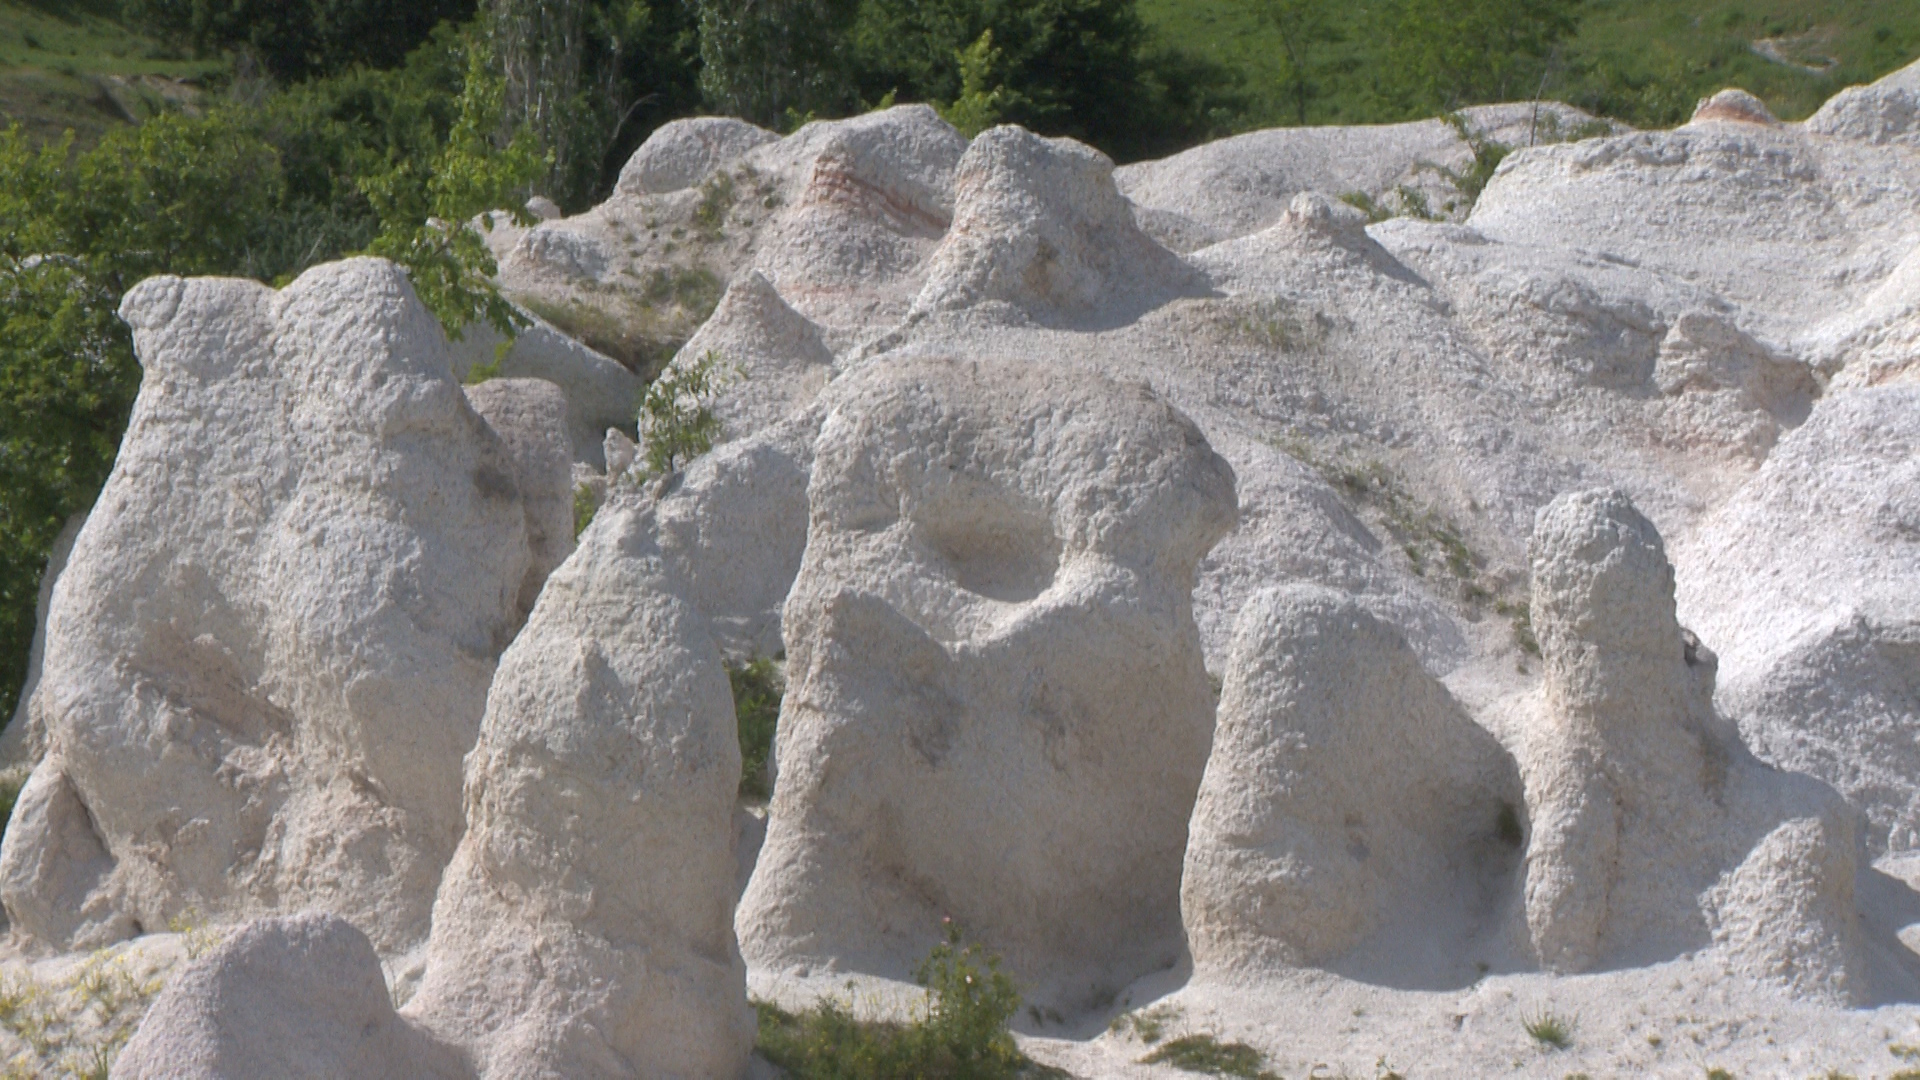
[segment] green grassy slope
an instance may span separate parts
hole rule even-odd
[[[194,95],[191,82],[223,68],[225,63],[174,59],[153,42],[126,30],[113,16],[115,6],[108,0],[0,0],[0,118],[19,123],[38,138],[54,137],[71,127],[83,145],[93,142],[110,127],[150,113],[165,100],[188,101]]]
[[[1783,118],[1801,119],[1842,86],[1873,80],[1920,57],[1920,0],[1585,0],[1579,33],[1564,46],[1546,94],[1647,127],[1684,122],[1698,99],[1726,86],[1740,86],[1760,96]],[[1280,92],[1281,48],[1277,33],[1261,18],[1262,0],[1139,0],[1141,13],[1154,35],[1170,46],[1210,59],[1240,76],[1251,106],[1242,126],[1250,128],[1295,122],[1292,107]],[[1341,39],[1317,48],[1314,98],[1307,114],[1310,123],[1350,123],[1397,119],[1373,95],[1362,5],[1328,0],[1328,12]],[[1769,41],[1779,61],[1759,55]]]

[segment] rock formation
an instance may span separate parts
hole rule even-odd
[[[1920,62],[1916,62],[1869,85],[1842,89],[1807,121],[1808,131],[1880,145],[1920,146]]]
[[[1195,564],[1233,522],[1232,474],[1188,421],[1152,394],[1072,367],[931,358],[871,365],[834,386],[815,456],[806,556],[785,611],[789,685],[776,742],[781,767],[765,846],[736,921],[748,961],[774,970],[823,965],[901,977],[938,937],[946,916],[1002,954],[1034,1000],[1074,1004],[1174,959],[1181,852],[1207,746],[1212,704],[1189,607]]]
[[[465,389],[469,404],[501,438],[514,462],[514,478],[524,505],[530,562],[518,596],[519,622],[530,612],[544,582],[574,549],[574,506],[570,448],[567,432],[567,402],[560,389],[547,381],[527,379],[493,379]]]
[[[619,501],[602,508],[574,555],[550,580],[526,628],[502,658],[467,774],[467,829],[435,902],[425,975],[405,1015],[470,1057],[482,1078],[608,1076],[725,1077],[743,1075],[755,1030],[732,924],[734,891],[733,806],[741,768],[729,686],[717,651],[672,565],[655,544],[652,509]]]
[[[456,1080],[473,1075],[458,1056],[406,1024],[395,1014],[378,958],[366,937],[344,920],[331,915],[311,914],[263,919],[244,926],[209,953],[173,977],[112,1067],[116,1080],[234,1080],[245,1077],[281,1077],[290,1080]]]
[[[758,270],[747,270],[733,281],[711,317],[677,354],[672,365],[681,369],[712,354],[719,359],[718,377],[721,384],[713,409],[723,424],[721,438],[733,438],[770,428],[815,399],[831,377],[834,358],[817,326],[787,305],[770,281]]]
[[[0,850],[0,890],[15,932],[36,946],[83,949],[162,926],[189,909],[217,918],[316,907],[347,915],[385,951],[422,940],[433,889],[461,831],[459,762],[476,733],[495,658],[515,634],[533,560],[514,451],[470,408],[451,372],[447,342],[396,266],[372,259],[314,268],[280,293],[244,281],[153,279],[129,293],[122,307],[144,367],[143,386],[116,466],[54,594],[38,703],[49,741]]]
[[[1540,962],[1557,971],[1581,970],[1603,960],[1641,962],[1718,941],[1737,970],[1786,982],[1799,991],[1845,999],[1865,995],[1861,932],[1853,898],[1858,843],[1855,816],[1829,789],[1805,777],[1778,773],[1753,760],[1712,703],[1715,658],[1674,618],[1673,573],[1657,531],[1618,491],[1565,494],[1541,511],[1533,542],[1533,625],[1546,666],[1543,708],[1521,751],[1531,828],[1526,861],[1526,920]]]
[[[655,130],[623,167],[615,189],[618,194],[632,196],[667,194],[697,186],[717,170],[727,168],[750,150],[778,139],[779,135],[736,118],[698,117],[672,121]]]
[[[1213,746],[1190,826],[1181,906],[1196,977],[1325,964],[1392,923],[1412,924],[1413,936],[1441,946],[1496,923],[1516,867],[1522,832],[1519,780],[1510,757],[1421,666],[1400,633],[1345,594],[1304,584],[1260,593],[1241,614],[1226,672]]]
[[[929,267],[927,285],[915,302],[916,311],[937,312],[1004,303],[1038,324],[1112,324],[1176,296],[1204,292],[1204,283],[1194,269],[1139,230],[1130,205],[1113,184],[1113,163],[1096,150],[1068,139],[1045,139],[1012,125],[985,131],[973,141],[955,171],[956,205],[952,228]]]
[[[1776,765],[1811,774],[1835,786],[1870,817],[1869,845],[1877,853],[1920,850],[1920,574],[1920,388],[1908,383],[1853,390],[1819,403],[1806,423],[1784,438],[1753,479],[1715,511],[1686,546],[1689,572],[1680,578],[1679,603],[1686,620],[1710,640],[1739,643],[1723,657],[1717,698],[1759,756]]]

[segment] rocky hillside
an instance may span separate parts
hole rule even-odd
[[[611,200],[583,214],[491,230],[504,291],[546,318],[511,343],[447,340],[395,266],[368,258],[316,267],[279,291],[234,279],[149,279],[124,300],[145,377],[115,471],[46,590],[36,686],[8,744],[32,770],[0,849],[12,975],[16,1062],[53,1069],[84,1044],[122,1076],[759,1076],[751,998],[796,1007],[839,993],[870,1014],[909,1007],[916,964],[955,927],[997,955],[1022,992],[1021,1050],[1075,1076],[1177,1075],[1181,1062],[1276,1075],[1894,1075],[1920,1037],[1920,604],[1920,64],[1786,124],[1729,90],[1675,131],[1625,131],[1559,106],[1488,106],[1450,124],[1261,131],[1123,169],[1084,145],[998,126],[969,141],[922,105],[773,133],[724,118],[669,123],[632,157]],[[744,802],[728,668],[774,656],[785,670],[768,805]],[[691,329],[640,412],[641,380],[566,332],[610,328],[649,348]],[[719,443],[683,464],[674,423],[706,405]],[[1479,190],[1485,138],[1518,145]]]

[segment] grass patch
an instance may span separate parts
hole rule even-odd
[[[1237,1042],[1221,1043],[1211,1034],[1193,1034],[1174,1039],[1140,1060],[1148,1064],[1166,1064],[1183,1071],[1212,1075],[1248,1078],[1252,1080],[1278,1080],[1277,1074],[1263,1070],[1264,1056],[1252,1047]]]
[[[910,1022],[864,1021],[855,1017],[850,1003],[829,999],[800,1014],[789,1013],[769,1003],[757,1002],[759,1052],[798,1080],[889,1080],[908,1077],[938,1080],[996,1080],[1025,1077],[1065,1077],[1065,1073],[1034,1063],[1020,1053],[1005,1025],[1021,1004],[1012,980],[998,969],[998,960],[976,945],[964,944],[958,929],[949,922],[947,938],[916,968],[916,980],[927,989],[925,999]]]
[[[1570,1048],[1573,1042],[1573,1034],[1576,1024],[1574,1018],[1561,1016],[1549,1010],[1523,1018],[1523,1028],[1530,1037],[1538,1043],[1553,1050],[1564,1050]]]
[[[1150,1046],[1159,1043],[1165,1036],[1169,1028],[1181,1018],[1181,1010],[1171,1005],[1159,1005],[1149,1008],[1121,1014],[1110,1023],[1109,1031],[1115,1034],[1129,1035]]]
[[[1673,126],[1687,119],[1697,101],[1724,87],[1740,86],[1758,95],[1783,119],[1803,119],[1840,88],[1880,78],[1920,55],[1920,5],[1873,0],[1610,0],[1582,5],[1579,27],[1548,69],[1544,95],[1643,127]],[[1139,0],[1139,12],[1155,45],[1220,65],[1237,81],[1247,106],[1230,121],[1237,131],[1299,123],[1284,47],[1276,25],[1264,16],[1265,0]],[[1332,40],[1314,45],[1309,56],[1308,124],[1378,123],[1410,118],[1381,99],[1376,46],[1365,24],[1367,5],[1322,5]],[[1788,63],[1777,62],[1760,55],[1769,46]],[[1512,97],[1529,97],[1539,88],[1531,85]]]
[[[771,659],[762,657],[728,671],[736,710],[738,736],[743,765],[738,794],[741,798],[759,802],[767,801],[772,793],[770,759],[784,689],[778,668]]]
[[[163,109],[191,103],[200,83],[225,74],[227,61],[191,61],[170,54],[163,46],[119,24],[116,5],[104,0],[79,0],[58,4],[0,0],[0,117],[7,123],[19,123],[35,140],[47,140],[73,129],[79,150],[90,148],[113,128]]]
[[[727,215],[736,201],[736,193],[734,181],[731,175],[723,171],[714,173],[701,186],[702,197],[694,212],[694,223],[702,235],[710,240],[721,238]]]
[[[717,306],[725,285],[712,271],[702,268],[665,267],[650,269],[631,292],[609,294],[604,302],[589,303],[581,300],[555,301],[532,295],[516,295],[514,301],[571,337],[612,358],[643,378],[654,379]]]

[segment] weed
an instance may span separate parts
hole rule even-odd
[[[1549,1010],[1522,1019],[1525,1032],[1538,1043],[1555,1050],[1566,1050],[1572,1045],[1575,1019],[1571,1017],[1563,1017]]]
[[[728,669],[736,711],[738,737],[742,755],[743,768],[738,793],[741,798],[764,802],[771,797],[772,787],[769,765],[783,693],[779,671],[772,660],[762,657],[742,666]]]
[[[1494,605],[1495,611],[1509,619],[1512,627],[1514,641],[1524,654],[1537,658],[1542,655],[1539,643],[1532,628],[1529,604],[1521,602],[1501,601]]]
[[[1342,201],[1363,211],[1367,216],[1370,224],[1376,224],[1387,220],[1393,216],[1392,210],[1382,206],[1365,191],[1351,191],[1340,196]]]
[[[727,215],[736,201],[736,193],[732,176],[725,172],[717,172],[702,184],[702,199],[696,206],[693,217],[696,225],[703,236],[709,239],[717,239],[721,236]]]
[[[800,1014],[790,1014],[769,1003],[755,1002],[759,1023],[758,1049],[768,1060],[799,1080],[882,1080],[907,1076],[932,1080],[997,1080],[1001,1078],[1065,1076],[1023,1057],[1005,1026],[1019,1006],[1019,995],[1010,978],[998,970],[998,960],[975,945],[965,944],[957,927],[947,921],[947,938],[917,967],[916,978],[926,989],[926,997],[912,1022],[861,1021],[854,1016],[851,1004],[829,999]]]
[[[599,502],[593,490],[585,484],[577,484],[574,491],[573,504],[574,536],[577,541],[591,523],[595,516],[599,507]]]
[[[1177,1007],[1165,1004],[1122,1014],[1114,1018],[1109,1027],[1110,1031],[1116,1034],[1130,1034],[1145,1045],[1152,1046],[1163,1039],[1169,1026],[1177,1022],[1183,1014]]]
[[[1735,1076],[1731,1071],[1724,1068],[1714,1067],[1707,1070],[1705,1075],[1707,1080],[1736,1080]]]
[[[710,449],[721,433],[722,423],[712,407],[729,370],[718,353],[710,350],[685,366],[669,367],[647,389],[640,407],[640,429],[648,471],[655,476],[671,473]]]
[[[1328,328],[1326,317],[1318,313],[1304,314],[1297,304],[1278,298],[1266,298],[1247,304],[1233,317],[1231,325],[1240,335],[1268,349],[1283,352],[1302,351],[1319,347],[1325,340]]]
[[[1147,1064],[1166,1064],[1184,1071],[1221,1076],[1241,1077],[1250,1080],[1278,1080],[1277,1075],[1261,1069],[1265,1057],[1257,1050],[1242,1043],[1221,1043],[1211,1034],[1180,1036],[1140,1060]]]

